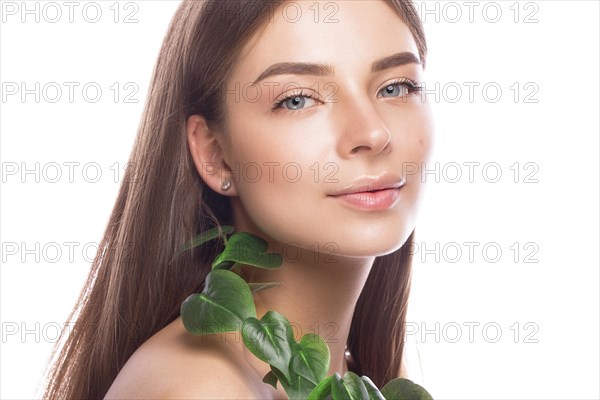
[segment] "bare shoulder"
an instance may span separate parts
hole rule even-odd
[[[266,397],[264,391],[257,385],[258,375],[245,363],[232,335],[224,341],[220,335],[197,337],[187,334],[179,317],[141,345],[125,364],[105,396],[105,400],[122,399],[253,399]]]

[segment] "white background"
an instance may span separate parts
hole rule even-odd
[[[431,173],[419,217],[409,322],[410,340],[418,340],[423,372],[418,378],[436,399],[599,399],[599,164],[599,3],[595,1],[475,2],[471,17],[466,2],[428,2],[424,18],[429,49],[426,84],[439,84],[440,101],[432,102],[437,130],[434,160],[439,161],[439,183]],[[49,8],[37,23],[33,14],[21,23],[21,1],[15,16],[3,12],[0,32],[2,96],[12,83],[26,82],[27,88],[57,82],[64,94],[56,104],[46,101],[56,95],[50,90],[36,102],[35,95],[9,95],[0,102],[2,179],[1,200],[1,318],[2,322],[0,399],[27,399],[39,396],[38,387],[59,326],[63,325],[76,299],[108,220],[134,139],[150,77],[166,27],[179,2],[175,1],[136,1],[132,7],[121,1],[116,24],[114,1],[98,1],[103,14],[98,23],[85,22],[81,11],[88,2],[80,2],[69,23],[68,8],[58,1],[62,19],[50,24],[57,11]],[[94,81],[104,92],[95,104],[82,97],[82,86]],[[133,104],[123,101],[133,86],[139,88]],[[78,82],[71,104],[65,82]],[[24,168],[33,170],[38,162],[39,173],[22,174]],[[465,163],[475,163],[473,180]],[[131,12],[138,23],[122,22]],[[73,179],[70,183],[68,163],[73,163]],[[472,260],[467,243],[474,242]],[[115,84],[121,89],[115,104]],[[475,90],[469,99],[469,81]],[[63,176],[52,184],[58,170]],[[496,99],[497,86],[503,93]],[[463,176],[453,183],[458,171]]]

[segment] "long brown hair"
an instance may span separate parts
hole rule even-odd
[[[201,291],[212,260],[223,249],[218,241],[175,257],[178,247],[201,232],[214,226],[232,223],[229,198],[212,191],[199,176],[187,145],[186,120],[191,115],[202,114],[212,126],[221,126],[225,117],[224,102],[221,91],[242,47],[283,0],[267,1],[183,0],[171,22],[155,67],[144,112],[123,181],[88,278],[69,320],[77,319],[67,338],[64,330],[52,355],[53,362],[44,399],[90,399],[103,398],[122,367],[137,348],[154,334],[179,316],[181,302],[190,294]],[[413,233],[398,251],[377,258],[356,307],[349,335],[348,346],[356,362],[355,372],[369,376],[378,387],[396,376],[401,366],[405,333],[404,329],[410,285]],[[391,7],[409,27],[417,45],[421,62],[425,63],[426,45],[421,22],[410,0],[387,0]]]

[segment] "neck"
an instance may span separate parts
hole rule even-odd
[[[282,244],[264,234],[245,214],[237,197],[232,197],[234,227],[239,231],[247,231],[263,238],[269,243],[268,251],[281,253],[284,259],[283,263],[279,268],[271,270],[245,265],[241,266],[240,275],[248,282],[281,282],[281,285],[253,293],[258,319],[262,318],[267,311],[275,311],[283,315],[290,321],[297,341],[306,333],[314,333],[322,336],[330,350],[330,369],[327,375],[333,375],[336,371],[342,376],[348,369],[345,353],[345,349],[356,303],[376,257],[356,258],[345,258],[338,255],[324,244],[319,244],[320,252]],[[263,376],[270,370],[270,366],[257,358],[243,346],[247,361]]]
[[[323,337],[330,350],[331,358],[329,376],[338,371],[342,376],[348,369],[345,354],[345,348],[356,303],[370,271],[374,258],[346,259],[303,249],[286,247],[290,251],[285,253],[294,254],[294,259],[284,259],[282,266],[274,270],[269,270],[243,265],[240,273],[247,282],[281,282],[282,285],[254,293],[258,320],[269,310],[280,312],[290,321],[297,341],[306,333],[314,333]],[[266,365],[265,374],[270,369]]]

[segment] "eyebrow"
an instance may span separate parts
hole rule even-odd
[[[262,73],[258,77],[253,83],[254,85],[268,77],[285,74],[324,76],[329,76],[334,75],[334,67],[329,64],[314,63],[294,62],[282,62],[274,64],[269,67]],[[401,52],[379,59],[372,63],[371,68],[372,73],[378,72],[387,69],[412,63],[421,65],[419,58],[414,54],[410,52]]]

